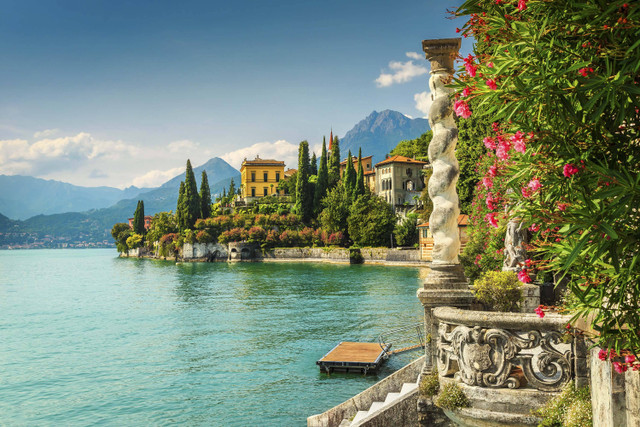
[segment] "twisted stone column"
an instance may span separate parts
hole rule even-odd
[[[458,261],[458,254],[460,245],[457,219],[459,215],[458,199],[456,188],[459,172],[459,168],[455,153],[458,134],[457,127],[453,118],[453,103],[451,97],[452,89],[444,87],[452,81],[454,60],[462,42],[458,39],[423,40],[423,49],[431,66],[431,77],[429,83],[433,99],[429,114],[429,122],[434,135],[429,145],[429,159],[434,170],[428,185],[429,196],[433,202],[434,208],[428,224],[434,238],[433,260],[423,286],[417,293],[425,311],[425,332],[430,335],[431,341],[425,350],[426,359],[424,372],[430,372],[434,367],[438,329],[432,314],[432,309],[441,306],[451,306],[461,308],[469,308],[473,300],[464,272]]]
[[[423,49],[431,66],[431,74],[429,85],[432,95],[433,102],[430,109],[428,118],[433,134],[428,151],[429,160],[433,168],[433,174],[429,181],[428,189],[429,195],[433,203],[433,211],[429,220],[429,226],[434,239],[434,243],[432,259],[434,264],[438,263],[447,264],[457,264],[460,244],[457,220],[459,215],[458,197],[456,190],[456,186],[459,175],[459,167],[455,152],[458,136],[458,131],[453,116],[453,103],[451,97],[453,90],[444,86],[451,83],[453,72],[453,63],[461,44],[460,38],[450,39],[423,40]]]

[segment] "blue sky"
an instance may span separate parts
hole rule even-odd
[[[447,19],[446,8],[454,8],[459,1],[248,1],[78,1],[0,1],[0,46],[4,56],[0,68],[0,174],[23,174],[88,186],[157,186],[183,169],[188,156],[196,166],[217,155],[238,168],[243,157],[278,157],[294,168],[297,144],[305,138],[316,147],[331,128],[339,137],[374,110],[394,109],[413,117],[424,116],[428,64],[421,51],[422,39],[455,37],[456,20]],[[464,40],[463,52],[470,51],[470,41]]]

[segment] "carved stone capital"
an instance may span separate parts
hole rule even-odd
[[[454,70],[453,65],[455,59],[461,46],[461,38],[451,38],[449,39],[433,39],[423,40],[422,43],[423,50],[426,55],[426,59],[430,61],[431,65],[431,73],[444,72],[452,74]]]

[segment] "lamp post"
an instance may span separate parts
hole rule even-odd
[[[432,309],[439,306],[451,306],[461,308],[469,308],[473,300],[473,296],[469,289],[468,283],[458,259],[460,244],[458,226],[459,207],[456,186],[459,175],[459,168],[455,153],[458,136],[458,130],[453,117],[452,89],[445,86],[451,83],[454,71],[453,65],[461,44],[461,38],[423,40],[422,46],[431,67],[429,85],[433,102],[429,111],[429,121],[433,134],[428,150],[429,160],[434,170],[428,184],[429,196],[433,203],[433,210],[429,220],[429,225],[434,241],[431,266],[422,288],[418,289],[417,295],[425,309],[425,333],[429,333],[431,338],[425,349],[426,360],[423,372],[428,373],[434,370],[437,345],[438,326],[434,321]]]

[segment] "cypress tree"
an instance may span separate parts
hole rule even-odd
[[[331,149],[330,157],[328,161],[328,176],[329,188],[333,188],[339,182],[340,178],[340,151],[338,137],[336,136],[332,144]]]
[[[299,150],[299,155],[296,188],[296,199],[295,208],[303,222],[307,222],[311,217],[311,213],[313,206],[313,196],[309,190],[309,157],[308,142],[305,140],[300,143]]]
[[[144,224],[144,205],[142,200],[138,200],[136,209],[134,213],[133,226],[133,231],[137,234],[144,235],[146,230]]]
[[[323,199],[326,195],[328,187],[328,172],[326,142],[323,140],[322,150],[321,154],[319,167],[317,177],[316,185],[314,195],[314,213],[319,214],[322,209],[321,203]]]
[[[209,218],[211,215],[211,196],[209,184],[207,175],[205,169],[202,172],[200,192],[199,195],[201,207],[201,218]]]
[[[232,201],[234,196],[235,196],[236,191],[235,184],[233,179],[232,177],[230,183],[229,188],[228,195],[230,199],[229,201]]]
[[[358,168],[355,186],[354,193],[356,197],[358,197],[365,194],[364,171],[362,165],[361,148],[359,148],[358,161]]]
[[[184,207],[184,187],[185,189],[184,181],[181,181],[180,185],[176,211],[176,220],[178,227],[179,231],[185,230],[184,223],[183,215]]]
[[[201,210],[199,197],[196,180],[191,165],[190,160],[187,160],[184,193],[184,200],[183,219],[185,227],[186,228],[192,229],[196,221],[200,216]]]
[[[309,170],[310,175],[316,175],[318,174],[318,170],[317,159],[315,152],[313,152],[310,162],[310,172]]]
[[[346,167],[345,171],[343,175],[343,184],[347,193],[351,200],[353,200],[355,194],[356,178],[356,172],[353,165],[352,156],[349,150],[346,163]]]

